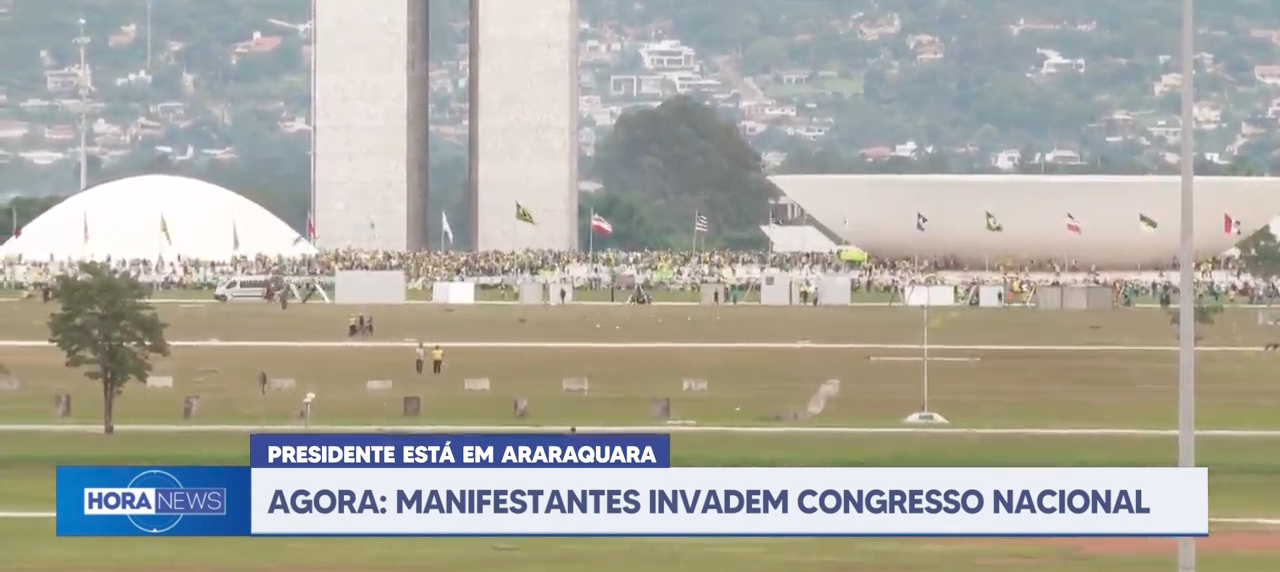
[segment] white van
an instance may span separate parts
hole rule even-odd
[[[252,276],[248,277],[236,277],[225,280],[215,288],[214,297],[215,301],[224,302],[238,300],[263,300],[270,282],[270,278],[266,276]]]

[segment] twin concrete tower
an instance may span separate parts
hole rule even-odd
[[[427,220],[430,131],[429,25],[428,0],[313,0],[312,103],[313,122],[312,197],[318,246],[325,248],[421,250],[434,246],[441,229],[439,220]],[[472,245],[476,250],[573,249],[577,247],[578,170],[578,0],[470,0],[469,119],[470,170],[467,189]],[[536,222],[533,226],[515,219],[516,202],[529,209]]]

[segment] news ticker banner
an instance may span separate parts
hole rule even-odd
[[[670,468],[668,435],[251,435],[249,467],[59,467],[57,474],[57,531],[60,536],[775,536],[1203,536],[1208,534],[1207,470],[1202,468]]]

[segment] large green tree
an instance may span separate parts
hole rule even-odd
[[[55,285],[55,296],[61,307],[49,318],[50,341],[65,353],[67,368],[85,369],[84,376],[100,383],[103,397],[103,429],[105,434],[114,434],[114,402],[130,380],[145,381],[151,371],[151,357],[169,355],[169,347],[164,335],[167,326],[147,301],[149,289],[131,276],[99,263],[82,263],[78,275],[65,275],[58,278]]]
[[[741,136],[734,122],[722,117],[713,108],[687,97],[679,96],[668,100],[657,107],[624,114],[597,148],[594,173],[608,191],[639,193],[652,205],[658,215],[669,221],[688,221],[677,225],[692,234],[694,210],[703,213],[710,219],[712,230],[708,238],[711,245],[723,245],[730,236],[747,236],[763,245],[763,236],[756,227],[767,222],[767,199],[780,195],[779,191],[765,176],[760,155]]]
[[[1261,281],[1270,282],[1280,278],[1280,243],[1269,227],[1264,227],[1239,244],[1241,267],[1253,277]],[[1268,304],[1273,301],[1268,295]]]

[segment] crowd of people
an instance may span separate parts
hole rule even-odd
[[[1175,279],[1176,261],[1162,268],[1101,269],[1080,263],[995,260],[977,265],[947,258],[885,260],[871,257],[864,262],[850,263],[835,253],[786,253],[759,251],[693,251],[593,252],[532,250],[516,252],[385,251],[381,250],[330,250],[313,257],[285,258],[262,256],[215,262],[191,259],[159,260],[129,260],[109,259],[102,261],[129,272],[141,280],[168,288],[211,289],[227,278],[249,276],[282,276],[304,278],[331,276],[336,270],[404,270],[411,288],[428,288],[435,281],[474,281],[483,286],[529,277],[572,281],[582,288],[605,288],[625,277],[655,288],[684,288],[707,282],[748,283],[767,273],[780,272],[803,278],[835,274],[848,275],[867,289],[889,289],[909,283],[927,282],[953,284],[993,283],[1011,278],[1040,284],[1063,283],[1135,283],[1147,290],[1160,283]],[[0,280],[10,289],[44,283],[77,267],[74,261],[40,262],[5,260]],[[1234,267],[1234,259],[1225,258],[1202,262],[1197,269],[1200,281],[1225,286],[1253,283],[1251,278]]]

